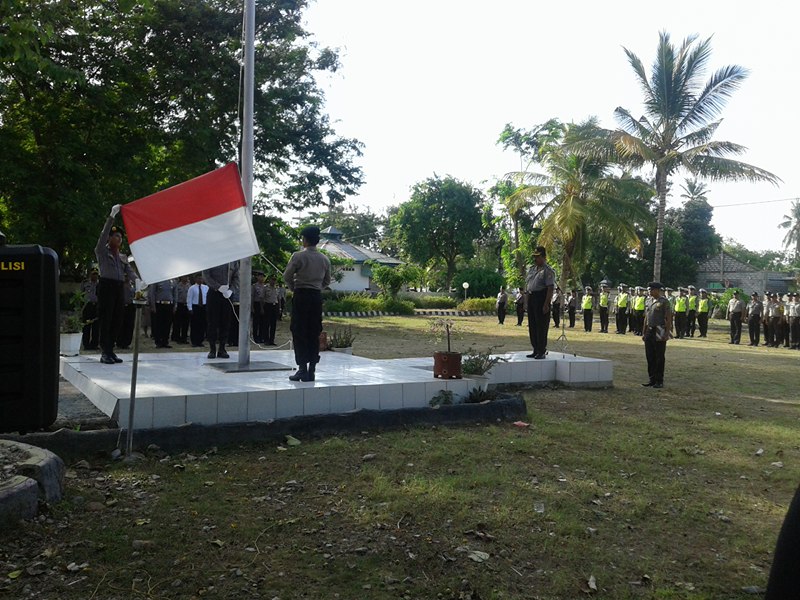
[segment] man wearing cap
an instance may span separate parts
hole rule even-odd
[[[594,302],[593,291],[590,286],[586,286],[584,292],[581,302],[584,324],[584,332],[591,332],[593,323],[593,314]]]
[[[496,312],[498,320],[498,324],[504,325],[504,322],[506,314],[506,309],[508,301],[508,294],[506,293],[505,286],[501,286],[497,295],[496,300]]]
[[[314,381],[316,365],[319,361],[319,337],[322,331],[322,290],[331,283],[331,264],[328,258],[316,249],[321,235],[317,226],[307,226],[301,231],[303,250],[294,253],[288,263],[283,275],[285,283],[294,294],[290,328],[293,337],[295,360],[298,366],[297,372],[288,378],[293,381]]]
[[[781,305],[778,301],[777,294],[773,292],[769,294],[769,299],[765,306],[767,327],[766,344],[771,347],[778,347],[779,328],[782,311]]]
[[[515,306],[517,318],[517,326],[521,326],[524,320],[525,310],[525,295],[522,289],[520,288],[516,291],[515,300]]]
[[[632,327],[636,335],[643,335],[643,326],[648,296],[645,294],[643,289],[639,285],[636,288],[636,293],[633,299],[633,310]],[[663,287],[659,289],[663,291]]]
[[[206,299],[206,334],[210,347],[208,355],[208,359],[221,358],[230,358],[225,347],[228,341],[232,310],[231,298],[234,288],[238,289],[239,281],[239,261],[235,262],[219,265],[210,269],[203,270],[202,277],[208,287],[208,293]]]
[[[650,282],[649,287],[651,300],[647,303],[642,330],[642,337],[645,347],[649,379],[647,383],[641,384],[645,387],[662,388],[664,380],[666,346],[672,327],[672,313],[669,302],[662,294],[663,287],[660,282]]]
[[[625,335],[628,323],[628,312],[629,296],[627,292],[627,286],[621,283],[618,287],[618,293],[615,299],[616,319],[616,333]]]
[[[698,307],[697,312],[697,319],[700,338],[707,338],[709,313],[711,308],[707,290],[701,288],[699,291],[700,293],[700,297],[697,304]]]
[[[560,322],[562,314],[563,295],[560,287],[556,285],[552,300],[552,306],[551,311],[554,325],[557,329],[560,325]]]
[[[687,322],[688,301],[685,288],[679,286],[679,295],[675,300],[674,310],[675,328],[678,339],[682,339],[686,336]]]
[[[576,316],[576,310],[578,298],[578,289],[572,289],[567,299],[567,312],[569,323],[569,328],[574,328],[575,324]]]
[[[746,307],[746,317],[748,325],[748,330],[750,341],[749,346],[758,346],[760,341],[760,332],[763,309],[763,302],[760,301],[758,292],[753,292],[749,301]]]
[[[124,307],[124,292],[123,287],[126,274],[132,282],[137,278],[129,264],[127,255],[121,253],[122,231],[112,226],[115,218],[121,209],[121,204],[113,206],[99,237],[95,249],[95,255],[98,261],[99,277],[97,289],[98,303],[97,312],[100,325],[99,334],[99,341],[102,354],[99,362],[105,364],[113,364],[123,362],[114,352],[114,347],[122,326]]]
[[[727,307],[726,316],[730,323],[730,334],[731,340],[728,344],[734,344],[738,345],[740,342],[742,326],[742,321],[745,308],[744,302],[740,300],[738,291],[734,291],[733,297],[729,302]]]
[[[600,328],[601,326],[600,333],[608,333],[609,313],[609,295],[608,286],[605,284],[601,284],[601,289],[598,302],[599,306]]]
[[[526,277],[526,286],[529,336],[533,352],[526,357],[537,359],[544,359],[547,351],[547,337],[550,319],[551,304],[555,286],[555,271],[546,263],[546,249],[542,246],[537,246],[533,254],[535,264],[530,269]]]
[[[84,294],[85,302],[82,311],[81,318],[84,324],[82,334],[82,342],[84,350],[97,350],[99,346],[99,322],[97,318],[97,290],[99,274],[98,269],[94,268],[91,271],[89,280],[82,282],[80,290]]]
[[[687,314],[687,326],[686,335],[693,338],[696,330],[697,307],[698,299],[696,289],[693,285],[688,285]]]

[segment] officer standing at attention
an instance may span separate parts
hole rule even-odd
[[[601,284],[601,290],[599,298],[599,308],[600,324],[601,328],[600,333],[608,333],[609,313],[609,295],[608,286],[604,284]]]
[[[201,274],[197,274],[194,278],[195,282],[188,291],[187,298],[187,304],[190,315],[190,338],[192,347],[203,347],[203,343],[206,333],[206,301],[208,296],[209,290],[208,286],[203,283],[203,279]]]
[[[748,329],[750,341],[749,346],[758,346],[760,341],[760,330],[763,311],[763,304],[760,300],[757,292],[752,292],[750,301],[746,307],[746,312],[748,325]]]
[[[742,320],[745,308],[744,304],[739,298],[739,292],[735,290],[733,298],[729,301],[726,313],[726,317],[730,322],[730,334],[731,340],[728,344],[739,344],[741,336],[742,324]]]
[[[573,329],[575,325],[576,311],[578,293],[577,289],[573,289],[569,295],[567,301],[567,310],[569,321],[569,327]]]
[[[238,261],[217,266],[203,271],[203,279],[208,287],[208,294],[206,300],[206,317],[207,329],[206,334],[210,347],[208,358],[230,358],[224,346],[228,340],[232,309],[229,299],[232,294],[232,288],[238,288],[239,274],[239,265]],[[216,347],[219,341],[219,348]]]
[[[517,319],[517,326],[521,326],[523,322],[525,313],[525,295],[522,289],[518,289],[515,298],[515,304]]]
[[[544,359],[547,352],[547,336],[549,328],[552,299],[555,287],[555,271],[546,263],[546,249],[542,246],[537,246],[533,253],[534,264],[527,273],[526,284],[529,336],[533,351],[527,358]]]
[[[581,303],[584,323],[584,332],[592,332],[593,316],[593,310],[594,304],[593,291],[590,286],[586,286],[584,292]]]
[[[700,338],[706,338],[707,336],[709,314],[710,312],[710,302],[707,291],[702,288],[698,291],[700,292],[700,297],[697,304],[698,307],[697,312],[697,319]]]
[[[768,346],[773,347],[778,347],[778,329],[780,324],[781,312],[781,306],[777,299],[777,293],[768,294],[769,299],[765,306],[767,327],[766,341]]]
[[[615,299],[616,315],[616,334],[626,334],[628,323],[628,312],[629,296],[627,292],[627,286],[621,283],[618,287],[618,293]]]
[[[180,277],[175,285],[175,302],[171,340],[182,345],[188,343],[188,336],[190,317],[187,301],[188,291],[191,286],[188,276],[185,275]]]
[[[251,287],[252,300],[252,304],[251,308],[253,328],[253,338],[256,344],[264,344],[266,341],[266,293],[265,274],[262,272],[254,272],[257,280]]]
[[[633,300],[633,307],[632,328],[636,335],[643,335],[643,326],[647,301],[647,297],[640,286],[636,286],[635,293]],[[663,287],[659,289],[663,292]]]
[[[646,357],[648,366],[649,382],[642,384],[644,387],[663,388],[666,346],[672,326],[672,313],[669,302],[662,294],[663,287],[660,282],[650,282],[649,287],[651,300],[647,304],[647,310],[644,318],[642,338],[645,344]]]
[[[81,319],[85,324],[82,331],[82,342],[84,350],[97,350],[99,346],[99,322],[97,318],[97,291],[99,271],[94,267],[91,271],[89,280],[85,281],[81,284],[81,291],[84,295],[85,301],[82,311]]]
[[[122,349],[129,349],[133,339],[135,323],[136,306],[132,303],[135,297],[135,288],[134,283],[130,281],[126,274],[123,285],[124,304],[123,315],[123,323],[115,345]]]
[[[174,287],[171,280],[167,280],[149,285],[148,296],[150,307],[153,337],[156,348],[172,348],[169,344],[169,337],[174,307]]]
[[[790,301],[789,306],[789,314],[788,318],[789,322],[790,348],[793,349],[800,349],[800,304],[798,301],[798,293],[789,293]]]
[[[551,310],[553,322],[556,328],[560,327],[560,323],[562,315],[563,305],[563,294],[559,286],[556,284],[551,304]]]
[[[275,339],[277,323],[280,310],[277,282],[275,275],[271,275],[265,289],[266,309],[265,328],[265,344],[271,346],[276,346]]]
[[[676,334],[678,339],[683,339],[686,334],[688,319],[687,321],[688,300],[683,287],[679,287],[679,295],[675,300],[674,313]]]
[[[688,299],[687,322],[687,336],[694,337],[696,328],[697,308],[698,299],[695,286],[689,284],[688,289],[689,294]]]
[[[95,249],[95,253],[98,263],[100,276],[97,289],[98,301],[98,317],[100,324],[99,341],[102,352],[100,362],[104,364],[113,364],[123,362],[114,352],[114,345],[122,326],[124,307],[124,293],[123,286],[126,273],[131,281],[135,281],[136,277],[135,273],[128,263],[128,257],[120,252],[122,241],[122,232],[111,224],[121,209],[121,205],[117,204],[113,206],[99,237]]]
[[[294,294],[290,328],[293,338],[295,360],[298,366],[297,372],[288,378],[293,381],[315,381],[315,367],[319,360],[319,337],[322,330],[322,290],[331,283],[331,264],[328,258],[317,250],[321,232],[317,226],[307,226],[301,232],[303,250],[294,253],[288,263],[283,275],[285,283]]]
[[[498,319],[498,324],[503,325],[505,320],[508,297],[504,286],[501,286],[498,294],[496,300],[496,311]]]

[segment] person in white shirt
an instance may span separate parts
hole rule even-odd
[[[189,289],[187,293],[187,306],[190,316],[190,338],[192,347],[203,347],[203,340],[205,339],[206,327],[206,301],[209,291],[209,287],[204,283],[201,274],[195,275],[195,283]]]

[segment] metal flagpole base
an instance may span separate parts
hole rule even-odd
[[[134,325],[133,356],[130,395],[127,434],[125,457],[130,460],[132,455],[133,441],[133,435],[135,411],[136,387],[137,380],[139,348],[141,313],[142,308],[148,303],[144,300],[133,300],[136,310]]]

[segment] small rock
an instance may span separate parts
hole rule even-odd
[[[182,581],[179,579],[177,579],[173,581],[171,585],[176,588],[181,586],[182,585]]]
[[[117,448],[111,452],[111,459],[117,461],[115,460],[120,460],[122,457],[122,453],[121,449]]]
[[[784,465],[782,461],[771,462],[771,466],[777,468],[783,468]]]
[[[367,462],[375,460],[377,457],[377,455],[373,453],[369,453],[362,456],[362,461]]]
[[[81,460],[76,463],[73,468],[77,470],[89,470],[91,469],[91,465],[85,460]]]
[[[755,456],[762,456],[764,452],[764,450],[763,448],[759,448],[755,453]]]

